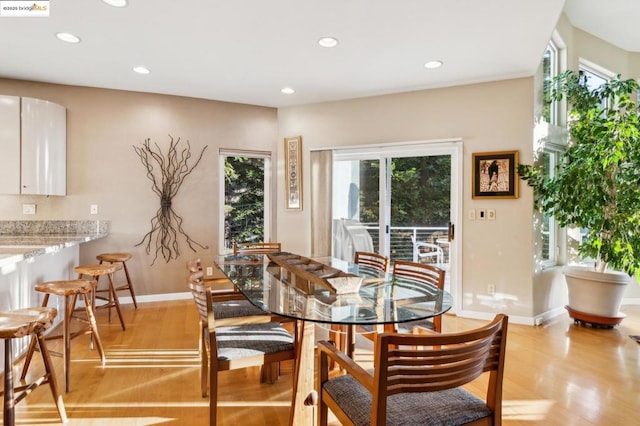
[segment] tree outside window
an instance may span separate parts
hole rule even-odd
[[[259,157],[237,156],[226,156],[224,163],[224,249],[231,249],[234,242],[257,242],[265,240],[265,173],[268,159]]]

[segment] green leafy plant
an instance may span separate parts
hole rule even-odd
[[[534,188],[534,202],[545,214],[555,217],[561,227],[579,227],[586,232],[578,248],[581,257],[595,259],[595,270],[604,272],[607,267],[634,275],[640,272],[640,134],[638,108],[636,101],[638,83],[633,79],[623,80],[619,76],[593,90],[588,89],[586,74],[567,70],[552,80],[551,95],[552,99],[559,101],[566,97],[569,107],[568,124],[569,142],[555,175],[551,178],[545,177],[541,169],[532,165],[518,165],[519,176]]]

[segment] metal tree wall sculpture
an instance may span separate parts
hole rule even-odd
[[[172,206],[172,201],[185,179],[200,162],[207,147],[203,148],[194,164],[188,165],[192,156],[189,141],[186,142],[187,146],[179,150],[180,138],[174,140],[169,134],[170,143],[166,158],[157,143],[151,144],[151,139],[146,139],[141,147],[132,146],[147,171],[146,175],[152,181],[152,189],[160,198],[160,207],[155,215],[151,220],[151,229],[136,246],[142,245],[147,240],[146,251],[150,255],[152,242],[155,242],[155,255],[152,266],[161,254],[167,263],[172,259],[177,259],[180,253],[178,239],[182,235],[191,249],[195,252],[194,244],[204,249],[209,248],[190,238],[182,228],[183,218],[176,213]]]

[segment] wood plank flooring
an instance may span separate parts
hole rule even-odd
[[[72,341],[71,392],[63,396],[71,425],[179,425],[200,426],[208,423],[208,400],[200,397],[197,320],[192,300],[179,300],[170,302],[141,303],[136,311],[131,304],[123,307],[127,328],[123,333],[116,318],[109,325],[104,310],[98,314],[99,327],[107,358],[107,366],[101,367],[97,352],[88,350],[88,337],[82,336]],[[625,306],[624,311],[628,316],[617,329],[605,330],[578,327],[565,315],[543,326],[535,327],[510,324],[504,385],[503,425],[640,425],[640,345],[628,336],[640,334],[640,306]],[[226,372],[221,375],[219,417],[222,425],[287,425],[291,393],[292,364],[284,363],[282,378],[274,385],[259,384],[258,368]],[[38,389],[16,406],[17,424],[43,425],[60,424],[49,390],[46,386]],[[471,328],[483,322],[447,315],[443,320],[443,332]],[[370,365],[371,353],[366,347],[356,352],[356,360]],[[62,387],[62,367],[60,358],[53,359]],[[41,369],[41,363],[37,358],[31,369]],[[51,341],[52,350],[59,348],[59,342]],[[470,387],[473,392],[480,392],[481,385]]]

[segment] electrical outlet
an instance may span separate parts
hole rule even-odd
[[[210,267],[210,266],[206,268],[206,275],[208,276],[212,276],[213,274],[213,267]]]
[[[36,204],[23,204],[23,214],[30,215],[35,215],[36,213]]]
[[[495,209],[488,209],[487,212],[487,219],[490,220],[495,220],[496,218],[496,213]]]
[[[98,205],[96,204],[91,204],[90,207],[90,214],[94,215],[98,214]]]
[[[490,295],[494,295],[495,293],[495,285],[491,284],[490,283],[487,287],[487,293]]]

